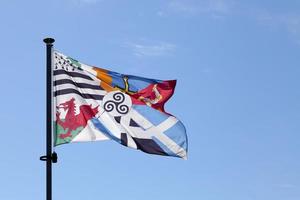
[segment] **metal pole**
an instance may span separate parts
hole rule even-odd
[[[56,162],[57,160],[57,155],[54,153],[52,153],[52,123],[53,125],[52,118],[52,50],[53,44],[55,40],[52,38],[46,38],[43,40],[46,44],[46,59],[47,57],[46,66],[46,156],[41,156],[39,160],[46,161],[46,200],[52,200],[52,162]]]

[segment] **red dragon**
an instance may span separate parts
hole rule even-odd
[[[87,126],[87,121],[94,117],[98,112],[98,108],[99,106],[92,108],[92,105],[81,105],[79,108],[80,111],[79,114],[75,115],[75,99],[73,98],[59,105],[58,104],[57,109],[63,108],[65,111],[68,110],[64,120],[62,121],[60,117],[60,112],[58,111],[56,112],[57,124],[64,128],[62,129],[67,129],[67,133],[61,134],[58,136],[62,139],[64,139],[68,137],[72,137],[72,136],[71,132],[82,126],[83,127]]]

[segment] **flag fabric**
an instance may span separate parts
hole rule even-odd
[[[54,146],[68,143],[107,140],[113,140],[125,146],[140,150],[146,153],[187,158],[187,137],[185,128],[181,121],[165,111],[164,105],[174,92],[176,80],[169,80],[165,81],[123,74],[87,65],[80,62],[57,51],[53,51],[53,91],[55,116],[54,117]]]

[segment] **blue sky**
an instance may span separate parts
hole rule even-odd
[[[0,116],[1,124],[0,167],[0,199],[41,200],[45,195],[45,165],[37,159],[45,152],[45,47],[41,39],[49,36],[54,37],[56,49],[83,62],[120,72],[160,79],[178,79],[178,84],[174,96],[166,106],[166,110],[181,119],[186,126],[189,139],[189,157],[187,161],[176,158],[154,156],[126,148],[112,141],[64,145],[56,148],[60,162],[53,167],[53,199],[91,200],[96,199],[139,199],[148,200],[152,199],[225,200],[300,200],[300,113],[300,66],[299,54],[300,50],[300,1],[263,1],[211,0],[186,1],[173,0],[157,1],[73,0],[0,1],[1,80]]]

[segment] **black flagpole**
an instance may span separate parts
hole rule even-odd
[[[52,116],[52,63],[52,51],[53,43],[56,41],[52,38],[46,38],[43,40],[46,44],[46,59],[47,57],[46,66],[46,155],[40,157],[40,160],[45,161],[46,161],[46,200],[52,200],[52,162],[55,163],[57,162],[57,155],[54,151],[52,154],[52,123],[53,125]]]

